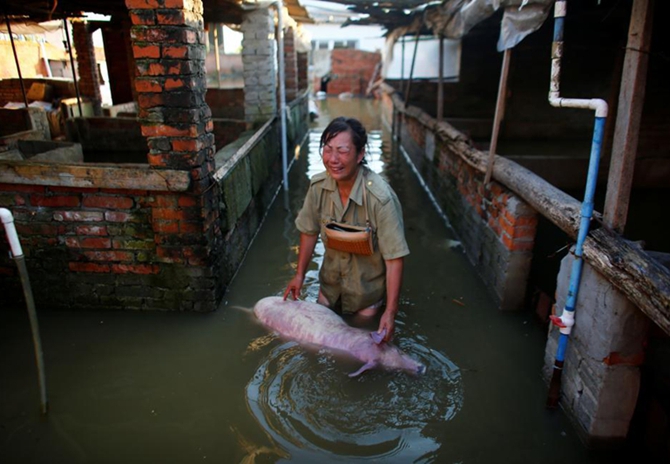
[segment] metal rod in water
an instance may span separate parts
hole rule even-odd
[[[26,91],[25,86],[17,53],[14,41],[13,35],[9,18],[5,10],[5,17],[7,26],[8,34],[9,34],[16,65],[17,70],[19,77],[20,84],[24,101],[25,107],[28,108],[28,103]]]

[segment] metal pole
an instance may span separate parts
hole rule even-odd
[[[83,118],[83,110],[82,112],[81,99],[77,79],[76,69],[75,68],[70,38],[67,19],[63,19],[63,22],[65,30],[70,60],[73,76],[73,80],[75,88],[76,95],[79,112],[79,116]]]
[[[410,73],[407,87],[405,95],[405,104],[408,104],[413,76],[417,53],[420,34],[420,27],[416,34],[414,51],[411,65],[410,69]]]
[[[218,34],[218,29],[219,25],[218,23],[214,25],[214,43],[215,59],[217,75],[218,88],[220,89],[221,87],[220,63],[219,48],[218,41],[219,43]]]
[[[6,22],[14,56],[16,66],[18,73],[19,79],[24,101],[25,107],[28,108],[28,104],[26,91],[22,76],[20,65],[17,54],[14,41],[10,23],[7,13],[5,11],[5,16]]]
[[[284,43],[283,26],[283,0],[277,0],[278,28],[278,58],[279,76],[280,106],[281,128],[282,169],[283,179],[284,201],[285,209],[289,210],[289,192],[288,169],[287,151],[286,108],[285,81]]]
[[[405,37],[404,34],[401,38],[401,70],[400,91],[404,93],[404,88],[405,84],[404,80],[404,76],[405,54]]]
[[[511,49],[507,48],[504,52],[498,91],[492,134],[489,151],[489,155],[486,174],[485,177],[485,185],[489,184],[491,178],[498,139],[500,126],[503,118],[504,118],[507,83],[509,71],[509,66],[511,53]]]
[[[443,71],[444,61],[444,37],[440,32],[439,37],[439,61],[438,80],[437,107],[436,116],[438,121],[442,121],[443,117],[444,91],[443,86],[444,73]]]

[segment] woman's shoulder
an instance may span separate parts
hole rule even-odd
[[[365,184],[367,189],[381,204],[385,204],[396,196],[395,193],[389,184],[378,174],[370,170],[368,170],[366,174]]]
[[[310,185],[314,185],[314,184],[325,181],[328,176],[327,171],[323,171],[323,172],[316,174],[310,178]]]

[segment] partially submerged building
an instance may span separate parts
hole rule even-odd
[[[384,2],[340,0],[369,15],[367,22],[384,25],[396,53],[411,55],[424,37],[439,38],[438,77],[417,79],[412,58],[397,77],[374,86],[396,140],[432,194],[500,308],[510,310],[532,307],[545,323],[551,310],[560,317],[568,297],[573,256],[569,251],[582,229],[583,199],[593,142],[594,111],[552,106],[547,97],[551,90],[555,104],[562,98],[605,101],[609,109],[602,133],[602,158],[596,180],[595,215],[583,244],[584,264],[575,311],[576,321],[565,356],[561,403],[591,444],[624,439],[634,421],[665,447],[669,433],[667,351],[670,328],[670,273],[666,267],[670,244],[661,219],[669,190],[667,32],[660,26],[668,2],[568,1],[560,47],[556,43],[552,0],[448,0],[423,6],[423,1]],[[237,2],[168,0],[60,1],[54,13],[70,17],[84,8],[112,15],[106,49],[115,102],[136,108],[137,117],[97,117],[95,88],[82,87],[92,115],[70,102],[71,117],[66,123],[72,142],[81,145],[84,161],[66,163],[40,158],[0,161],[0,204],[14,211],[41,306],[59,307],[212,310],[217,305],[279,183],[281,176],[273,8],[243,9]],[[205,91],[203,61],[205,23],[237,24],[243,33],[244,90]],[[306,120],[307,56],[298,47],[298,29],[285,29],[286,93],[291,116],[287,125],[290,151],[300,143]],[[45,119],[32,109],[18,117],[3,143],[31,156],[46,137],[20,135],[19,127],[45,133]],[[81,57],[80,81],[94,80],[96,67],[86,63],[87,36],[94,24],[77,24],[74,42]],[[5,256],[0,266],[3,293],[19,295],[12,265]],[[557,349],[557,330],[550,325],[544,374],[549,378]],[[444,74],[445,48],[457,50],[457,74]],[[45,2],[10,1],[10,14],[25,14],[22,5],[44,8]],[[552,71],[552,49],[561,62],[560,82]],[[115,148],[124,143],[138,147],[132,150]],[[97,153],[95,162],[87,162],[87,153]],[[444,47],[443,37],[455,41]]]
[[[213,311],[218,305],[279,186],[290,155],[282,155],[282,144],[290,154],[299,149],[307,130],[307,46],[303,46],[299,23],[310,19],[298,2],[289,1],[283,11],[274,3],[243,6],[239,1],[197,0],[27,1],[6,1],[6,25],[55,19],[72,22],[71,50],[75,49],[78,80],[38,79],[0,80],[1,103],[28,102],[26,92],[35,87],[49,90],[59,113],[55,126],[48,111],[38,107],[0,109],[0,206],[11,210],[22,241],[36,301],[39,307],[200,311]],[[207,88],[205,59],[208,30],[224,23],[243,33],[243,88]],[[99,28],[102,32],[114,106],[107,108],[101,106],[98,71],[91,36]],[[20,306],[21,285],[3,239],[0,288]],[[81,19],[83,11],[110,16],[106,23]],[[49,127],[62,127],[62,134],[54,139]],[[279,79],[285,87],[285,99],[281,98]],[[284,47],[278,60],[278,37]],[[285,64],[285,73],[279,74],[278,63]]]
[[[565,350],[561,402],[589,444],[595,445],[625,439],[633,420],[655,440],[656,451],[667,458],[669,428],[667,353],[670,330],[670,239],[660,218],[670,196],[669,109],[667,32],[661,25],[668,3],[643,0],[586,2],[458,0],[422,5],[410,1],[391,4],[341,0],[370,16],[359,23],[383,24],[388,29],[389,50],[405,64],[400,78],[387,78],[379,88],[387,120],[399,144],[461,240],[464,250],[502,309],[509,310],[532,307],[543,321],[563,314],[567,299],[576,298],[575,323]],[[431,78],[416,78],[415,60],[419,43],[427,38],[441,42],[432,61],[439,62],[439,73]],[[550,324],[544,374],[549,380],[557,358],[558,329]],[[574,273],[575,241],[586,223],[591,232],[581,242],[579,254],[585,264]],[[446,66],[448,46],[457,54],[457,67]],[[582,219],[591,204],[596,205],[592,221]],[[593,161],[594,150],[601,154],[600,170]],[[596,185],[595,196],[588,200],[584,193]],[[592,186],[586,185],[590,169]]]

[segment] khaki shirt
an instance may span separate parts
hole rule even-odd
[[[394,191],[380,176],[363,166],[359,171],[346,206],[342,204],[336,183],[326,172],[315,175],[312,179],[302,208],[295,221],[297,229],[304,234],[325,236],[324,226],[329,222],[334,221],[359,226],[365,226],[365,211],[363,205],[363,192],[367,191],[367,205],[374,236],[375,252],[369,256],[347,253],[327,248],[319,274],[321,292],[333,307],[340,300],[343,314],[352,313],[377,303],[386,296],[386,268],[384,260],[388,260],[403,257],[410,253],[405,238],[401,205]]]

